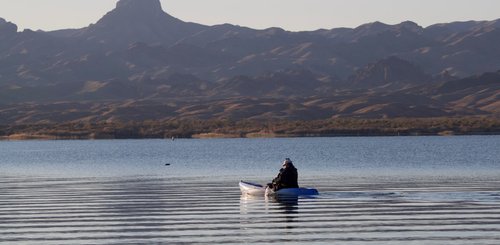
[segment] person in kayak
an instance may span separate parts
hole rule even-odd
[[[298,183],[298,172],[292,162],[289,158],[286,158],[282,165],[282,168],[281,168],[277,177],[273,179],[272,183],[271,183],[267,185],[275,191],[286,188],[299,188]]]

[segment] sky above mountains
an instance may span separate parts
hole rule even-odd
[[[402,0],[256,0],[248,1],[226,0],[162,0],[163,9],[170,14],[185,21],[211,25],[227,23],[261,29],[272,27],[280,27],[290,31],[313,30],[322,28],[329,29],[339,27],[354,27],[368,22],[379,21],[390,24],[394,24],[409,20],[425,26],[437,23],[474,20],[492,20],[500,18],[500,0],[420,0],[416,1]],[[107,12],[113,9],[118,0],[0,0],[0,17],[17,24],[21,30],[27,28],[35,30],[53,30],[71,28],[81,28],[95,22]]]

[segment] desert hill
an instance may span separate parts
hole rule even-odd
[[[413,22],[405,22],[395,25],[373,22],[354,28],[340,28],[303,32],[292,32],[277,28],[259,30],[228,24],[208,26],[180,20],[164,12],[159,0],[120,0],[116,7],[95,23],[81,29],[71,29],[48,32],[25,30],[20,32],[15,24],[0,18],[0,124],[73,121],[136,120],[179,118],[209,118],[254,119],[269,118],[306,120],[339,117],[379,118],[478,115],[499,116],[499,91],[500,47],[500,20],[460,22],[437,24],[424,28]]]

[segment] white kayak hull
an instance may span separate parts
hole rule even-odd
[[[242,194],[245,194],[255,196],[264,196],[266,191],[266,188],[260,185],[246,182],[241,181],[239,184],[240,189]]]
[[[302,188],[289,188],[283,189],[276,191],[276,192],[269,188],[261,185],[242,181],[240,181],[239,186],[242,194],[256,196],[268,196],[272,195],[295,196],[310,196],[319,194],[316,189]]]

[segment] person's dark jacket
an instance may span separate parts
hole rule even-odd
[[[298,173],[296,168],[295,168],[291,163],[289,167],[280,169],[280,172],[276,178],[274,179],[272,184],[275,191],[286,188],[299,188],[298,181]]]

